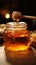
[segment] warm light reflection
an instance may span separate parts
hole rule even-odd
[[[10,18],[10,14],[8,12],[6,15],[5,13],[5,18],[8,19]]]
[[[5,49],[12,51],[23,51],[28,49],[29,48],[29,44],[28,46],[23,44],[18,45],[20,44],[17,45],[15,44],[13,45],[7,45],[9,46]]]

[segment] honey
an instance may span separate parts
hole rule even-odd
[[[27,27],[26,28],[26,23],[22,22],[16,23],[17,22],[13,22],[10,24],[6,24],[7,29],[4,33],[4,43],[5,49],[12,51],[23,51],[28,49],[30,45],[30,34],[28,30],[26,29]]]

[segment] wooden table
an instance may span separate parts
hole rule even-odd
[[[13,65],[9,63],[8,63],[6,59],[4,48],[4,46],[0,46],[0,65]]]
[[[4,46],[1,46],[0,49],[0,65],[36,65],[36,51],[33,47],[32,50],[30,48],[28,51],[20,52],[13,52],[13,53],[10,51],[6,51],[8,57],[11,62],[12,60],[12,63],[11,63],[6,60],[5,49],[4,51]],[[11,55],[12,55],[12,56],[11,57]]]

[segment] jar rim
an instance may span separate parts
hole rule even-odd
[[[16,30],[23,30],[27,29],[27,23],[23,22],[8,22],[6,25],[7,30],[11,30],[9,31]]]
[[[7,28],[13,28],[11,27],[17,28],[21,28],[19,27],[23,28],[21,27],[25,28],[24,27],[26,28],[27,27],[27,23],[25,22],[8,22],[6,25]]]

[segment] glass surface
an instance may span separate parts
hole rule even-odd
[[[12,22],[6,24],[7,29],[4,33],[4,43],[5,49],[13,51],[23,51],[28,49],[30,45],[30,34],[28,30],[27,29],[27,24],[24,22],[17,22],[19,23],[15,22],[10,23]]]

